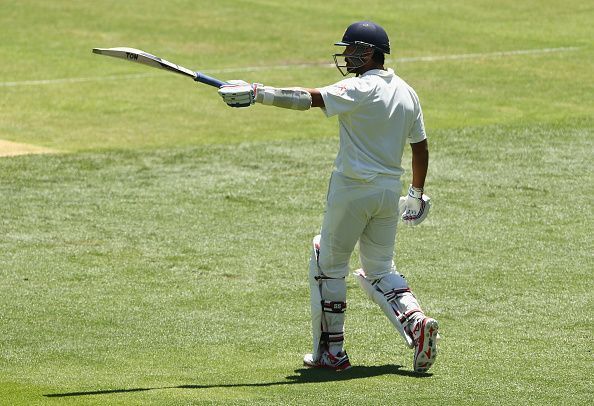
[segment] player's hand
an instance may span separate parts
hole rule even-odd
[[[248,107],[255,103],[255,91],[256,87],[255,84],[250,84],[242,80],[229,80],[227,84],[221,87],[218,91],[226,104],[232,107]]]
[[[430,198],[423,194],[423,190],[410,185],[407,196],[400,199],[399,206],[403,223],[410,226],[414,226],[420,224],[428,215],[431,204]]]

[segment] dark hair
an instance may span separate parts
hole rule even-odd
[[[383,52],[376,48],[374,48],[374,51],[372,56],[372,60],[377,63],[383,65],[385,61],[385,56]]]

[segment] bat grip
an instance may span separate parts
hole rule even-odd
[[[221,81],[217,79],[204,74],[199,72],[195,72],[196,76],[194,79],[195,81],[199,82],[215,87],[219,88],[226,84],[226,82]]]

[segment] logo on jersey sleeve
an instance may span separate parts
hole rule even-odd
[[[347,91],[348,90],[346,85],[342,84],[338,84],[332,87],[332,93],[337,96],[341,96],[345,94]]]

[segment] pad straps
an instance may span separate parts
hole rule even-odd
[[[392,301],[397,298],[397,296],[401,295],[405,293],[411,293],[411,289],[409,288],[404,288],[400,289],[393,289],[387,292],[383,293],[385,297],[388,302]]]
[[[321,301],[322,305],[322,309],[324,312],[331,313],[344,313],[347,307],[347,303],[345,302],[333,301],[323,300]]]
[[[322,342],[329,343],[339,343],[344,341],[344,335],[341,331],[340,333],[322,332],[322,336],[321,338]]]
[[[402,299],[406,296],[410,296],[414,297],[410,288],[401,288],[399,289],[393,289],[383,293],[385,298],[391,305],[397,318],[404,327],[408,326],[414,319],[413,315],[417,313],[422,313],[422,310],[418,307],[411,307],[404,304]],[[415,299],[413,303],[414,303],[418,306]]]

